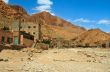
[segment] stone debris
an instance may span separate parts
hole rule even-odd
[[[94,49],[90,48],[84,49],[80,48],[82,49],[77,48],[73,49],[72,48],[66,49],[53,49],[45,50],[40,53],[37,53],[33,51],[38,49],[28,48],[26,49],[22,49],[21,51],[11,50],[4,50],[1,52],[0,53],[0,72],[89,72],[87,71],[92,72],[108,72],[110,67],[110,55],[109,51],[110,51],[109,49]]]
[[[4,59],[0,58],[0,62],[3,61],[3,62],[7,62],[8,60],[9,59]]]

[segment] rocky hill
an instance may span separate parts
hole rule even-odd
[[[21,16],[25,18],[29,16],[25,9],[20,6],[16,5],[8,5],[17,12],[15,14],[16,17],[16,14],[21,14]]]
[[[25,8],[24,10],[21,6],[13,5],[9,5],[5,3],[1,0],[0,1],[0,17],[1,15],[0,19],[1,17],[7,19],[12,18],[10,19],[18,17],[18,15],[21,15],[22,17],[29,16],[25,10]]]
[[[37,20],[37,23],[41,23],[42,25],[42,30],[43,34],[45,34],[55,38],[58,38],[71,39],[77,36],[86,31],[84,28],[77,26],[73,25],[73,24],[62,19],[58,17],[54,16],[53,17],[50,13],[46,12],[40,12],[42,13],[35,14],[31,16],[29,20],[28,21],[30,20],[31,21],[35,22],[33,21]]]
[[[18,16],[22,16],[23,19],[24,17],[24,19],[29,16],[25,10],[21,7],[16,5],[9,5],[5,3],[3,2],[5,1],[0,0],[0,28],[3,24],[4,22],[6,26],[10,26],[11,23],[12,25],[13,20],[19,19],[18,18]]]
[[[11,13],[16,13],[16,11],[10,7],[10,6],[6,4],[1,0],[0,1],[0,16],[4,17],[8,16],[13,14]]]
[[[93,29],[89,30],[77,37],[73,39],[74,43],[78,45],[85,46],[85,45],[92,46],[97,46],[97,45],[102,43],[107,40],[110,40],[110,35],[109,34],[104,32],[99,29]]]

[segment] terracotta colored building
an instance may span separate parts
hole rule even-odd
[[[3,30],[0,30],[0,44],[6,44],[19,45],[19,32],[17,31],[12,32]],[[34,36],[31,35],[21,31],[20,34],[20,45],[25,45],[23,46],[31,47],[34,42]]]
[[[13,43],[13,33],[8,31],[0,30],[0,44],[9,44]]]

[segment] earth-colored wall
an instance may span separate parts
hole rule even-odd
[[[33,45],[34,41],[32,40],[28,40],[30,39],[23,38],[23,44],[28,47],[31,47]]]
[[[5,42],[3,43],[8,43],[7,40],[8,38],[12,38],[13,40],[13,33],[6,31],[4,31],[0,30],[0,45],[2,42],[2,36],[5,37]]]

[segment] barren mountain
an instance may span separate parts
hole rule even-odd
[[[80,45],[84,46],[87,45],[92,46],[96,46],[98,44],[102,43],[103,41],[110,40],[110,35],[109,34],[104,32],[99,29],[93,29],[89,30],[86,32],[82,34],[74,39],[73,38],[74,43]]]
[[[56,37],[55,38],[57,37],[58,38],[71,39],[77,36],[86,31],[84,28],[77,26],[73,25],[73,24],[62,19],[56,16],[54,16],[47,12],[43,12],[36,14],[32,15],[28,21],[30,20],[31,21],[37,21],[37,22],[42,24],[42,31],[44,35],[48,35],[52,37]]]

